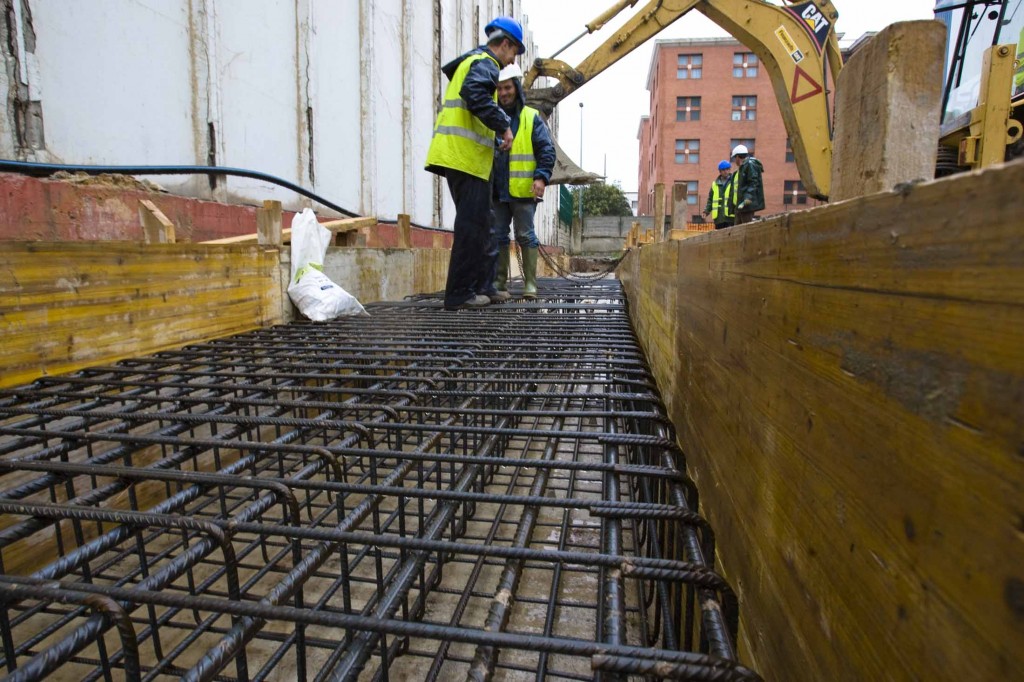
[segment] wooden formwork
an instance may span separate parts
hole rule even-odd
[[[1011,679],[1024,670],[1024,545],[1021,541],[1024,488],[1024,201],[1024,161],[998,168],[808,210],[631,252],[621,268],[635,325],[702,493],[702,507],[717,529],[722,562],[746,609],[740,645],[767,679]]]
[[[0,365],[0,386],[13,386],[46,374],[57,374],[104,362],[161,350],[282,322],[282,291],[278,277],[279,251],[251,246],[212,246],[192,244],[147,244],[132,242],[5,242],[0,258],[0,328],[4,348]]]

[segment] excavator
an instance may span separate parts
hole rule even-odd
[[[639,0],[620,0],[586,25],[586,29],[550,58],[537,58],[523,79],[527,102],[548,117],[559,102],[691,10],[700,11],[755,53],[769,74],[790,141],[799,173],[808,194],[825,201],[830,193],[833,126],[828,89],[836,82],[843,64],[835,28],[839,13],[830,0],[785,1],[782,5],[759,0],[650,0],[613,35],[574,68],[555,57],[584,36],[596,32],[621,12],[636,5]],[[1024,109],[1007,97],[1014,74],[1014,60],[1018,46],[993,44],[977,68],[981,95],[976,97],[977,105],[943,129],[942,144],[955,150],[952,167],[957,170],[1002,162],[1007,155],[1006,147],[1020,140],[1020,124],[1012,118]],[[957,35],[969,36],[976,5],[994,6],[1022,0],[940,0],[936,14],[942,6],[956,5],[961,11],[958,17],[969,24],[957,30]],[[958,66],[960,77],[948,80],[944,98],[948,103],[953,83],[960,84],[967,59],[955,59],[956,50],[966,49],[969,39],[947,45],[947,70]],[[575,182],[587,175],[560,153],[552,182]],[[533,87],[542,76],[557,81],[549,87]],[[945,17],[953,35],[953,17]],[[997,19],[1005,17],[1005,6]],[[953,101],[962,103],[963,95]]]
[[[936,17],[948,26],[940,144],[939,172],[987,166],[1024,155],[1024,11],[1024,0],[939,0],[934,9]]]

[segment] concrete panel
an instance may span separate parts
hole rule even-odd
[[[942,92],[942,68],[946,34],[946,26],[937,20],[895,23],[885,28],[853,56],[837,78],[831,201],[838,201],[891,189],[899,183],[933,179],[935,170]]]
[[[373,188],[372,205],[365,208],[367,212],[384,216],[394,216],[405,211],[407,165],[404,159],[407,145],[405,118],[411,103],[406,91],[406,85],[410,77],[407,60],[408,39],[403,9],[403,0],[376,0],[372,5],[370,24],[371,36],[363,35],[364,44],[369,41],[371,62],[369,77],[369,110],[363,120],[362,133],[364,142],[369,141],[374,156],[373,167],[364,174],[363,181]]]
[[[405,133],[409,138],[409,156],[407,160],[406,181],[407,188],[403,211],[417,217],[423,223],[428,222],[433,212],[437,176],[424,170],[435,117],[435,103],[437,99],[433,85],[437,69],[433,60],[436,37],[434,29],[434,2],[413,2],[406,0],[407,6],[411,5],[411,11],[405,22],[410,34],[410,40],[407,45],[409,82],[407,84],[411,97],[408,115],[409,125]]]
[[[184,0],[97,0],[88,2],[31,2],[31,15],[36,34],[35,55],[38,61],[37,86],[41,94],[47,153],[42,158],[62,162],[88,164],[194,163],[192,122],[190,117],[192,90],[189,50],[189,3]]]
[[[10,122],[0,121],[0,147],[15,155],[73,163],[118,164],[218,164],[267,172],[312,189],[349,210],[393,220],[400,213],[410,213],[415,224],[452,226],[455,211],[442,181],[423,171],[439,98],[446,83],[438,67],[482,42],[481,23],[510,7],[476,0],[339,0],[327,3],[310,0],[259,0],[243,3],[220,0],[98,0],[86,3],[31,2],[34,60],[24,68],[32,92],[42,95],[46,145],[37,152],[18,147]],[[257,205],[266,198],[278,199],[291,210],[310,202],[274,185],[241,178],[219,178],[215,191],[203,176],[163,176],[153,179],[174,193]],[[541,234],[553,224],[555,201],[537,214]],[[7,73],[0,74],[0,94],[10,93]]]
[[[639,222],[643,230],[650,229],[654,223],[653,216],[592,216],[585,219],[581,253],[589,255],[618,255],[623,249],[626,237],[634,222]]]
[[[352,46],[359,46],[359,0],[338,0],[330,3],[314,3],[314,22],[311,37],[311,80],[315,146],[316,189],[327,198],[354,211],[361,211],[361,155],[353,137],[360,128],[360,61]]]
[[[324,271],[332,280],[363,303],[400,300],[415,293],[440,291],[444,289],[450,252],[446,249],[339,248],[329,248],[325,259]],[[286,291],[290,269],[290,252],[285,248],[281,260],[281,282],[286,319],[294,319],[298,314],[288,298]]]
[[[297,99],[296,4],[293,0],[264,0],[257,12],[250,5],[214,0],[216,35],[210,37],[216,44],[218,82],[211,84],[220,90],[217,113],[218,143],[223,150],[221,164],[253,169],[272,174],[297,183],[301,182],[297,145],[300,116],[305,117],[305,105]],[[294,193],[260,181],[231,177],[226,182],[226,196],[264,197],[294,204]]]
[[[946,679],[1012,679],[1023,669],[1024,546],[1021,542],[1021,500],[1024,495],[1024,347],[1019,341],[1024,315],[1024,161],[1007,166],[823,207],[631,252],[620,269],[637,329],[702,496],[702,509],[715,528],[722,569],[736,587],[741,602],[740,655],[767,679],[804,680]]]

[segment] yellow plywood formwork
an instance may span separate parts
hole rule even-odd
[[[282,321],[282,295],[277,276],[279,252],[255,247],[217,247],[183,244],[146,244],[123,242],[5,242],[0,258],[0,336],[4,350],[0,354],[0,386],[18,385],[45,374],[57,374],[239,332]]]
[[[742,607],[741,655],[770,680],[937,679],[1013,679],[1024,669],[1024,347],[1024,193],[1024,161],[998,168],[853,200],[631,252],[621,269],[637,328],[702,495],[703,509],[716,529],[722,567],[739,593]]]

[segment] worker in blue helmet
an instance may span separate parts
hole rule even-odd
[[[512,17],[508,16],[502,16],[494,19],[485,27],[484,31],[488,38],[488,45],[490,45],[492,40],[504,37],[511,39],[517,45],[517,54],[521,55],[525,53],[525,47],[522,26],[519,21]]]
[[[521,25],[513,17],[498,17],[485,27],[487,43],[474,49],[441,68],[449,81],[427,155],[426,169],[445,177],[455,206],[454,233],[444,300],[445,309],[482,308],[498,298],[493,279],[498,253],[497,240],[492,237],[493,216],[490,183],[496,138],[499,150],[511,150],[514,137],[510,118],[497,103],[497,86],[500,69],[514,62],[525,50]]]
[[[711,217],[716,229],[721,229],[732,227],[735,223],[735,214],[737,194],[735,175],[731,172],[732,164],[727,160],[723,160],[718,165],[719,174],[712,184],[708,197],[705,209],[703,213],[704,217]]]

